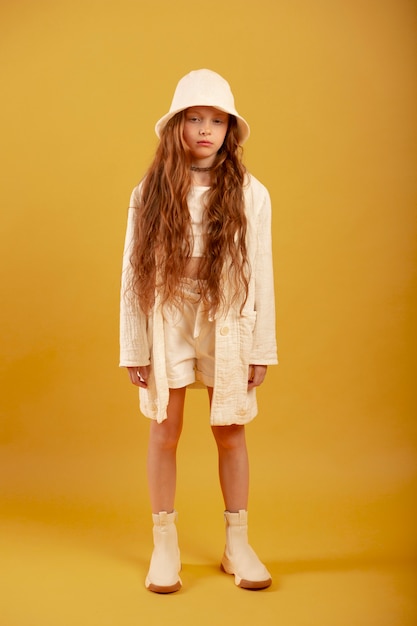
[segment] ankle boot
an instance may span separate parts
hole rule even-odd
[[[271,576],[266,568],[261,562],[252,548],[248,543],[248,535],[247,514],[247,510],[241,510],[237,513],[225,512],[226,534],[226,545],[223,557],[221,563],[221,569],[227,573],[235,576],[235,584],[241,588],[250,589],[262,589],[270,586],[272,581]]]
[[[154,548],[151,559],[150,568],[145,583],[146,588],[156,593],[170,593],[178,591],[181,587],[182,583],[179,574],[181,567],[176,525],[177,514],[175,511],[172,513],[162,512],[152,515],[154,525],[153,528]]]

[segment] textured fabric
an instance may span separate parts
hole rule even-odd
[[[251,276],[247,301],[241,314],[238,306],[232,306],[225,312],[220,311],[214,320],[215,328],[215,378],[210,420],[212,425],[246,424],[257,415],[256,389],[247,390],[248,364],[270,365],[278,363],[275,334],[275,311],[271,237],[271,208],[268,190],[254,177],[249,175],[244,188],[245,206],[248,225],[247,246],[251,269]],[[125,292],[130,270],[130,261],[135,207],[139,203],[140,185],[132,193],[128,217],[122,278],[120,338],[120,366],[152,365],[147,389],[139,389],[141,410],[147,417],[162,421],[166,418],[169,391],[166,374],[163,315],[158,297],[150,316],[144,316],[135,300]],[[227,268],[225,268],[225,296],[230,299],[227,280]]]

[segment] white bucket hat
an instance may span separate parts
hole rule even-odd
[[[235,108],[233,95],[230,87],[227,81],[218,74],[208,69],[193,70],[179,81],[175,91],[169,112],[158,121],[155,126],[155,131],[158,137],[160,137],[161,132],[167,123],[173,116],[181,111],[193,106],[208,106],[213,107],[232,115],[236,117],[238,126],[239,141],[242,145],[250,135],[250,128],[245,119],[238,114]]]

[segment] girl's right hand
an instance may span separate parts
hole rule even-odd
[[[139,387],[143,388],[147,388],[147,382],[149,377],[150,369],[150,365],[146,365],[148,366],[143,366],[127,367],[128,372],[131,383]]]

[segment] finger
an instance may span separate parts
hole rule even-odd
[[[138,380],[137,384],[139,387],[146,388],[147,386],[147,382],[139,373],[138,375]]]
[[[259,365],[250,366],[250,377],[248,381],[248,390],[249,390],[261,385],[265,379],[267,368],[266,366]]]
[[[143,366],[139,368],[139,376],[141,380],[145,383],[147,383],[149,377],[150,371],[150,367],[149,365],[147,366]]]
[[[141,376],[139,370],[136,368],[128,368],[129,377],[132,384],[139,387],[146,388],[147,384],[145,380]]]
[[[147,386],[147,381],[145,378],[146,375],[147,378],[147,374],[145,373],[146,372],[142,373],[141,368],[137,371],[137,376],[135,384],[140,387],[142,388],[146,388]],[[144,375],[142,374],[145,374],[145,377]]]
[[[255,376],[255,369],[253,365],[250,365],[248,369],[248,391],[254,388],[256,385],[254,380]]]

